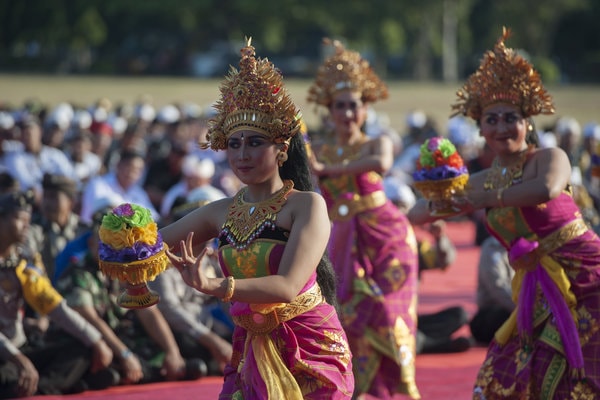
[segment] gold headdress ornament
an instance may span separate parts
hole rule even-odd
[[[323,43],[335,46],[335,54],[325,60],[323,64],[319,67],[315,81],[309,90],[308,101],[328,107],[331,104],[334,94],[339,91],[344,90],[351,90],[360,92],[363,100],[371,103],[388,97],[388,91],[387,87],[379,78],[371,68],[368,61],[362,58],[358,52],[348,50],[337,40],[332,40],[325,38]]]
[[[481,117],[482,111],[488,105],[500,102],[505,102],[520,107],[524,117],[528,117],[540,114],[554,114],[554,108],[551,95],[545,90],[538,72],[534,70],[531,64],[512,49],[505,46],[504,42],[511,34],[510,30],[503,26],[503,35],[497,42],[493,49],[486,52],[477,71],[471,75],[463,87],[457,91],[458,102],[452,106],[453,115],[462,114],[477,120]]]
[[[232,67],[220,87],[221,98],[215,103],[216,116],[209,121],[209,128],[207,136],[208,143],[200,143],[201,147],[222,150],[227,148],[227,138],[236,131],[247,129],[256,130],[266,135],[276,143],[287,143],[299,131],[301,114],[296,107],[284,86],[282,76],[272,63],[265,59],[255,59],[255,49],[251,45],[251,39],[247,39],[247,45],[240,50],[241,56],[238,70]]]

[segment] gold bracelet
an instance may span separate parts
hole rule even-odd
[[[233,276],[228,276],[227,279],[227,287],[225,296],[222,299],[223,302],[230,302],[233,296],[235,288],[235,280]]]
[[[500,208],[504,208],[505,206],[503,200],[503,193],[505,189],[506,188],[501,188],[497,190],[497,196],[498,203]]]

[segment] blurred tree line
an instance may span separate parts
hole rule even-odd
[[[600,1],[596,0],[361,0],[172,0],[32,0],[22,1],[2,0],[0,4],[0,72],[34,72],[74,74],[167,75],[223,76],[230,64],[237,65],[239,51],[245,36],[251,36],[259,55],[268,57],[289,76],[312,76],[323,55],[322,37],[339,39],[368,58],[382,75],[388,78],[455,81],[469,74],[476,68],[484,50],[489,49],[501,34],[502,26],[511,27],[513,34],[508,46],[525,50],[546,81],[600,82],[600,36],[597,23],[600,19]]]

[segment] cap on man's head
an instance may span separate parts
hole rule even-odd
[[[110,136],[112,137],[114,132],[112,127],[109,123],[102,121],[103,122],[94,121],[91,125],[89,129],[93,134]]]
[[[46,173],[43,177],[42,184],[42,188],[45,190],[54,190],[63,192],[73,199],[77,196],[77,185],[75,181],[63,175],[51,174]]]
[[[14,176],[7,171],[0,171],[0,193],[5,193],[9,192],[18,191],[20,187],[19,181],[14,178]]]
[[[182,165],[182,171],[185,176],[191,176],[201,178],[209,179],[213,177],[215,173],[215,166],[213,161],[207,158],[201,159],[194,155],[190,155],[185,158]]]
[[[22,116],[18,123],[19,127],[23,129],[23,128],[28,127],[35,125],[37,126],[41,126],[40,120],[34,115],[30,114],[27,114]]]
[[[34,194],[32,190],[28,190],[24,192],[18,191],[13,191],[4,193],[0,195],[0,216],[7,215],[16,211],[25,210],[31,210],[31,206],[34,201]]]

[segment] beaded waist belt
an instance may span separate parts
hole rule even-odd
[[[546,236],[538,240],[538,247],[530,252],[515,260],[511,260],[511,266],[516,270],[520,269],[531,270],[535,269],[542,257],[554,251],[573,239],[585,233],[588,229],[588,227],[582,219],[575,219],[567,224]]]
[[[257,334],[267,334],[277,327],[281,323],[290,320],[310,310],[325,301],[320,288],[316,282],[312,287],[305,292],[299,295],[291,303],[278,303],[275,305],[269,304],[263,305],[269,307],[261,307],[261,304],[255,304],[251,305],[252,312],[248,314],[236,315],[232,316],[234,323],[250,332]],[[257,308],[265,308],[262,310],[257,310]]]
[[[382,206],[387,200],[384,192],[380,190],[362,196],[355,193],[351,198],[338,198],[333,206],[329,210],[330,219],[336,221],[343,221],[351,218],[358,213]]]

